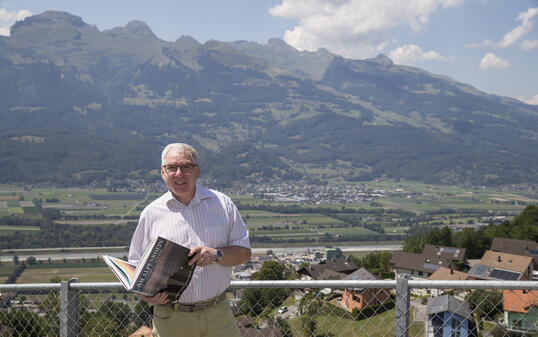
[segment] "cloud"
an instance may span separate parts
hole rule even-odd
[[[428,24],[430,15],[436,11],[451,7],[459,6],[465,0],[330,0],[283,0],[280,4],[268,9],[271,15],[299,20],[299,24],[292,29],[285,32],[284,39],[290,45],[300,50],[307,50],[314,51],[323,47],[341,55],[352,58],[360,58],[371,57],[382,51],[390,40],[389,35],[390,31],[398,27],[408,27],[413,30],[418,31]]]
[[[510,62],[501,58],[497,57],[496,55],[492,53],[487,53],[482,59],[479,66],[481,70],[494,69],[502,69],[508,67],[510,64]]]
[[[492,46],[493,44],[494,43],[487,39],[483,40],[485,41],[473,43],[466,45],[466,47],[471,48],[481,47]]]
[[[443,56],[435,51],[430,51],[426,52],[422,51],[420,47],[412,44],[399,47],[390,52],[389,56],[395,63],[400,64],[414,65],[416,62],[421,61],[436,60],[445,62],[449,62],[451,59]]]
[[[17,12],[12,12],[8,11],[3,8],[0,8],[0,35],[9,36],[10,34],[10,27],[17,21],[23,20],[25,18],[33,14],[27,10],[21,10]]]
[[[527,51],[535,48],[538,47],[538,40],[525,40],[520,44],[521,48],[522,49]]]
[[[527,104],[536,105],[538,105],[538,94],[533,97],[534,98],[528,99],[527,99],[522,96],[519,97],[519,100]]]
[[[533,8],[529,8],[526,12],[521,12],[516,19],[517,21],[521,21],[521,25],[515,28],[511,31],[504,35],[502,41],[498,43],[499,47],[503,48],[507,47],[511,45],[522,38],[532,30],[534,23],[534,18],[538,13],[538,7]]]

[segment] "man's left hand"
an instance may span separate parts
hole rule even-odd
[[[196,266],[201,267],[212,264],[218,260],[217,254],[216,254],[216,249],[204,246],[199,246],[191,249],[188,255],[193,257],[190,259],[188,264],[191,265],[196,264]]]

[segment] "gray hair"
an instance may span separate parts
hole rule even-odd
[[[183,143],[171,143],[166,146],[162,152],[162,156],[161,157],[162,161],[162,165],[166,165],[166,157],[170,152],[179,153],[185,152],[189,154],[190,154],[192,160],[194,164],[197,164],[198,159],[198,155],[196,150],[190,145]]]

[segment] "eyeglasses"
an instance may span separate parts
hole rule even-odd
[[[191,173],[194,171],[194,167],[199,166],[195,164],[186,164],[184,165],[163,165],[163,167],[168,174],[169,172],[169,174],[177,172],[177,169],[180,168],[182,173]]]

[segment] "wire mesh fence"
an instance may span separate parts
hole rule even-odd
[[[538,336],[538,281],[418,281],[399,279],[388,281],[234,281],[227,294],[228,299],[237,320],[242,336],[278,337],[361,336],[494,336]],[[125,292],[119,283],[89,283],[64,282],[60,284],[0,285],[0,336],[151,336],[152,307],[132,293]]]

